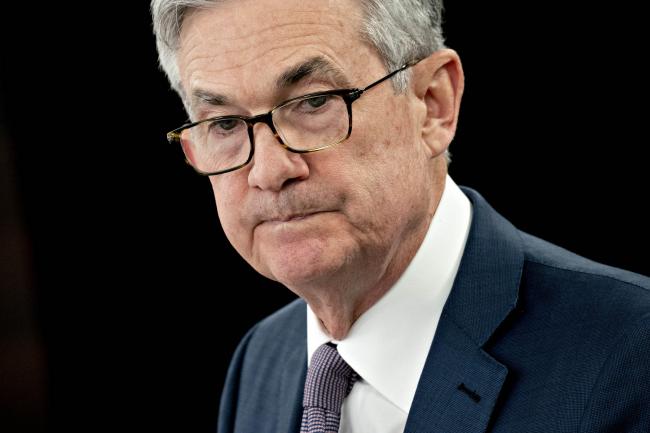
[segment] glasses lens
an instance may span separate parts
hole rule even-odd
[[[340,95],[317,95],[299,99],[276,109],[273,113],[273,120],[277,130],[284,143],[295,150],[315,150],[342,142],[348,135],[350,120],[346,102]]]
[[[182,131],[180,139],[183,150],[188,161],[197,170],[204,173],[211,173],[228,170],[242,165],[249,159],[251,147],[246,122],[236,118],[220,118],[215,120],[209,120]]]

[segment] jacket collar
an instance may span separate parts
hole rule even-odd
[[[479,193],[471,189],[463,187],[463,191],[473,204],[473,218],[466,247],[452,291],[445,307],[445,311],[454,322],[479,346],[485,345],[494,332],[516,305],[518,297],[524,259],[522,242],[518,230],[491,207]]]
[[[469,431],[484,432],[487,428],[491,415],[508,372],[507,368],[484,351],[483,347],[516,305],[524,260],[523,247],[517,230],[501,216],[474,190],[463,188],[473,206],[473,218],[465,250],[453,288],[446,304],[418,386],[405,429],[406,433],[429,433],[444,431],[448,433]]]

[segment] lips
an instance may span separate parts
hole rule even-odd
[[[265,219],[260,223],[283,223],[295,221],[299,221],[320,213],[320,210],[315,212],[299,213],[281,216]]]
[[[322,213],[338,212],[342,208],[345,202],[345,195],[324,187],[307,183],[302,182],[291,184],[277,194],[263,191],[247,196],[245,201],[241,203],[242,211],[246,226],[254,228],[267,223],[285,223],[296,222],[313,217]]]

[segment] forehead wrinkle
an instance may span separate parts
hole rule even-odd
[[[236,46],[232,44],[226,44],[220,52],[215,52],[215,44],[196,45],[186,51],[183,57],[191,59],[186,68],[188,69],[193,63],[205,61],[207,66],[211,65],[219,61],[220,58],[228,57],[234,54],[237,61],[230,65],[224,65],[222,61],[214,72],[221,72],[241,67],[260,59],[259,50],[262,43],[252,40],[247,43]],[[303,47],[323,45],[323,39],[318,34],[301,34],[286,36],[278,39],[275,45],[266,49],[264,53],[268,54],[278,50],[299,46]],[[199,51],[196,55],[191,55]],[[262,37],[262,41],[266,40]]]
[[[212,52],[204,52],[199,45],[188,49],[183,55],[183,57],[190,60],[183,69],[188,70],[197,69],[201,72],[205,72],[211,74],[215,73],[228,72],[229,70],[238,69],[260,60],[264,57],[273,57],[276,51],[299,46],[295,51],[303,51],[310,47],[316,48],[317,51],[321,51],[326,47],[319,46],[322,39],[316,35],[311,34],[307,35],[299,35],[282,39],[281,43],[269,48],[260,57],[259,48],[259,44],[252,43],[245,47],[240,47],[234,48],[230,44],[219,54]],[[231,64],[227,64],[223,62],[219,62],[220,58],[226,57],[235,53],[237,61]],[[206,69],[213,65],[217,66],[206,71]],[[196,68],[192,68],[196,64],[200,65]],[[193,56],[196,51],[200,52]]]
[[[323,23],[323,11],[307,11],[297,12],[292,10],[285,13],[275,11],[267,12],[260,25],[237,25],[229,20],[228,24],[230,29],[236,28],[240,32],[215,32],[216,25],[207,26],[207,30],[201,24],[202,19],[210,19],[212,13],[219,15],[219,10],[216,8],[208,11],[196,12],[185,19],[185,24],[181,31],[181,46],[195,38],[202,42],[234,42],[250,40],[249,46],[258,46],[260,41],[267,42],[271,40],[281,40],[291,36],[287,33],[292,33],[293,28],[297,29],[299,33],[305,33],[304,26],[309,26],[310,34],[322,27],[336,34],[345,28],[344,23],[338,20],[331,23]],[[290,22],[279,22],[274,19],[276,15],[283,19],[291,18]],[[279,31],[279,35],[267,35],[267,33],[275,33]],[[194,25],[190,25],[193,20],[199,21]],[[311,19],[303,19],[304,16]]]
[[[220,40],[231,42],[248,39],[259,39],[265,41],[272,40],[275,38],[268,38],[267,33],[279,32],[279,38],[286,37],[286,34],[292,32],[293,28],[297,28],[299,31],[304,32],[304,27],[309,26],[310,32],[324,27],[326,30],[333,27],[337,27],[337,33],[346,28],[345,24],[339,19],[337,14],[330,9],[324,9],[319,11],[304,11],[286,10],[288,11],[277,10],[265,11],[260,21],[257,17],[246,19],[245,24],[239,25],[231,20],[227,22],[229,29],[236,29],[236,32],[224,33],[214,31],[214,27],[210,27],[207,34],[201,34],[200,37],[204,39],[213,35],[218,36]],[[324,22],[323,14],[336,18],[330,22]],[[255,25],[250,24],[251,20],[255,21]],[[214,10],[215,14],[219,14],[218,10]]]
[[[322,55],[341,71],[349,71],[349,61],[337,58],[353,40],[363,43],[356,28],[352,29],[348,21],[335,13],[338,9],[324,9],[317,11],[292,12],[293,16],[277,10],[259,15],[265,19],[253,20],[260,23],[258,27],[250,25],[251,17],[222,14],[217,9],[213,16],[200,12],[186,22],[182,53],[185,63],[181,72],[185,79],[188,95],[196,87],[227,96],[230,102],[250,100],[246,105],[255,104],[264,100],[275,83],[276,77],[261,73],[275,65],[290,64],[289,60],[299,61],[310,56]],[[225,26],[234,31],[220,32],[214,30]],[[342,60],[348,67],[344,67],[338,60]],[[350,71],[355,78],[355,71]]]
[[[227,23],[221,22],[227,19],[222,14],[218,6],[212,9],[196,12],[187,17],[181,33],[181,46],[192,47],[185,52],[189,54],[203,48],[221,47],[224,53],[240,53],[275,42],[286,43],[304,37],[314,37],[322,42],[322,34],[338,35],[349,32],[349,29],[336,13],[336,9],[324,8],[317,11],[287,11],[277,10],[265,11],[261,20],[254,20],[256,25],[249,25],[252,18],[236,14],[234,20],[228,18]],[[330,15],[333,19],[329,22],[323,22],[323,15]],[[231,32],[220,32],[214,30],[226,26]],[[246,19],[244,24],[238,25],[237,21],[242,21]]]
[[[297,59],[298,64],[288,69],[299,67],[301,62],[311,59],[319,58],[323,60],[318,68],[314,68],[314,72],[320,72],[320,76],[334,78],[334,84],[344,87],[350,87],[349,82],[340,65],[322,46],[317,47],[310,41],[306,41],[298,48],[286,53],[286,48],[293,48],[296,44],[286,40],[285,44],[268,49],[261,58],[257,52],[253,52],[238,56],[240,61],[231,65],[226,65],[218,61],[217,56],[210,56],[196,57],[187,65],[188,74],[189,93],[195,93],[192,89],[199,88],[207,90],[216,84],[214,79],[230,71],[234,72],[239,76],[238,83],[249,83],[244,87],[258,94],[261,93],[252,88],[258,85],[266,90],[273,86],[284,88],[289,87],[285,85],[279,86],[278,77],[263,77],[260,73],[260,67],[253,64],[269,59],[275,63],[283,63],[289,59]],[[283,60],[278,60],[278,50],[281,54]],[[200,65],[201,61],[208,62],[205,66]],[[198,67],[192,68],[196,63],[200,63]],[[253,67],[245,68],[252,63]],[[224,99],[228,99],[227,95],[223,95]]]

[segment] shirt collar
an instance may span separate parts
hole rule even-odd
[[[344,340],[337,342],[340,355],[363,379],[387,399],[408,414],[417,386],[442,310],[451,290],[463,253],[471,221],[471,205],[468,199],[448,175],[444,190],[439,204],[421,246],[401,277],[387,293],[355,322]],[[308,361],[320,345],[333,340],[325,331],[313,311],[308,305],[307,316]]]

